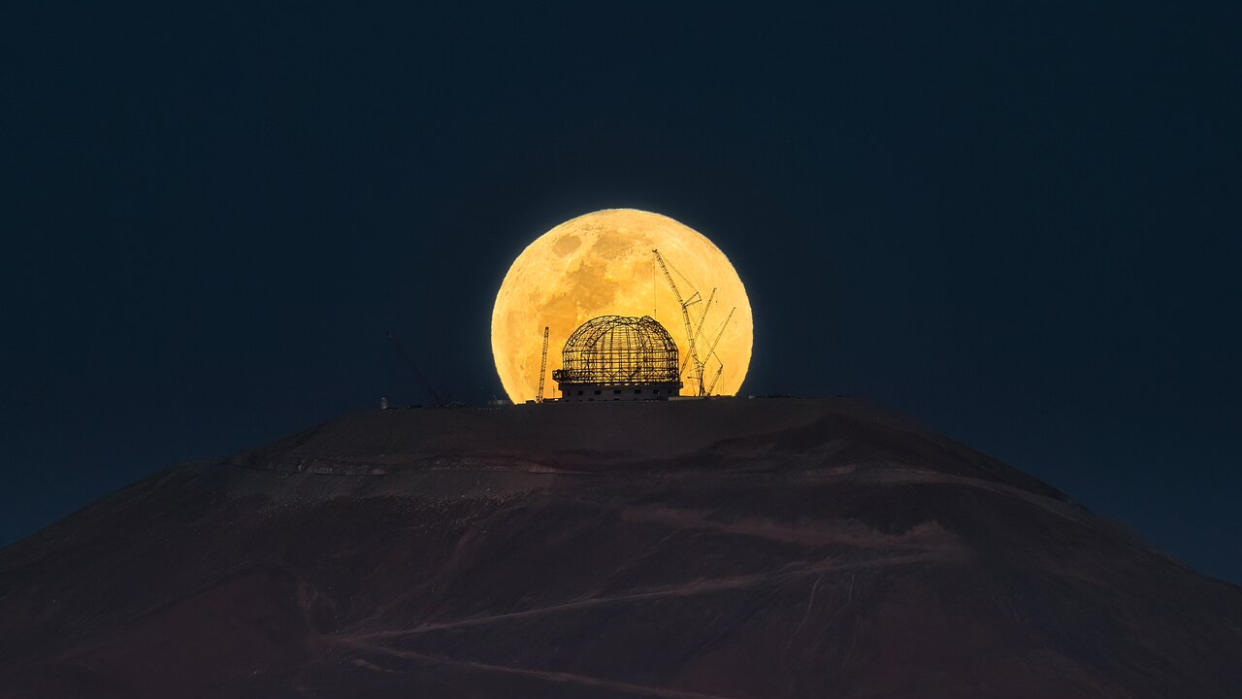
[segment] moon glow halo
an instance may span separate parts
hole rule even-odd
[[[506,393],[515,404],[536,398],[544,325],[550,328],[544,397],[556,396],[551,372],[561,366],[561,349],[566,339],[579,325],[593,317],[608,314],[636,316],[651,315],[671,333],[683,358],[689,348],[679,305],[654,262],[653,249],[657,249],[675,271],[673,276],[684,299],[698,291],[702,300],[688,307],[693,325],[697,325],[713,287],[717,295],[704,321],[698,344],[714,340],[731,308],[736,308],[716,347],[719,362],[708,360],[704,381],[710,383],[718,366],[723,366],[714,394],[735,394],[740,387],[748,370],[753,340],[753,319],[745,288],[728,258],[707,237],[667,216],[633,209],[607,209],[582,215],[556,226],[536,239],[514,260],[498,291],[492,315],[491,340],[496,368]],[[693,395],[696,390],[688,369],[683,375],[683,395]]]

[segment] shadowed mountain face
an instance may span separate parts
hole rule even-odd
[[[351,416],[222,462],[194,464],[163,472],[98,502],[0,555],[0,697],[26,697],[1242,697],[1242,590],[1186,569],[1076,506],[1056,490],[981,454],[854,401],[778,400],[521,406],[492,410],[396,410]]]

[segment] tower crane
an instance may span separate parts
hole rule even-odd
[[[657,249],[653,249],[654,259],[662,272],[680,307],[688,344],[688,350],[692,371],[692,377],[697,385],[697,395],[701,396],[705,395],[703,381],[703,363],[700,359],[696,349],[694,329],[689,316],[688,307],[700,301],[701,297],[697,291],[688,299],[683,298],[663,258]]]
[[[547,356],[549,332],[549,327],[545,326],[543,330],[541,358],[540,368],[539,372],[538,389],[535,401],[537,403],[542,403],[544,399],[543,396],[544,390]]]

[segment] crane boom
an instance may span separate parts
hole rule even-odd
[[[703,336],[703,331],[706,319],[716,300],[717,289],[714,286],[705,304],[695,330],[695,338],[697,343]],[[706,361],[706,356],[702,359]]]
[[[549,327],[545,326],[543,330],[541,360],[539,373],[538,388],[536,399],[536,403],[542,403],[544,390],[547,356],[549,332]]]
[[[412,371],[419,382],[431,397],[436,407],[446,407],[446,402],[438,393],[430,382],[419,369],[413,359],[407,352],[395,335],[389,331],[386,333],[400,356]]]
[[[662,272],[680,307],[686,334],[688,345],[689,358],[692,363],[693,378],[697,384],[697,395],[704,395],[703,376],[703,367],[696,350],[694,331],[687,308],[691,304],[700,300],[697,290],[689,302],[683,299],[669,270],[657,248],[653,249],[654,259]]]
[[[696,339],[701,335],[704,323],[714,301],[716,295],[717,289],[713,288],[707,300],[695,332]]]
[[[707,353],[708,356],[715,354],[715,350],[724,332],[737,307],[733,307],[722,324]]]
[[[706,302],[695,330],[695,339],[696,344],[702,336],[703,327],[707,316],[715,300],[717,289],[713,288]],[[684,373],[686,366],[690,359],[689,356],[683,358],[681,365],[680,371]]]
[[[723,372],[723,362],[715,352],[717,346],[723,335],[724,331],[737,308],[733,307],[727,315],[709,349],[708,348],[707,357],[715,357],[719,363],[714,376],[710,384],[707,389],[707,395],[711,395]]]
[[[723,368],[723,361],[718,366],[715,375],[708,388],[708,394],[710,395],[714,389],[722,374]]]

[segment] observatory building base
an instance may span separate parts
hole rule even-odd
[[[648,383],[623,385],[611,384],[560,384],[561,395],[560,402],[663,400],[679,395],[680,382],[671,382],[667,383]]]

